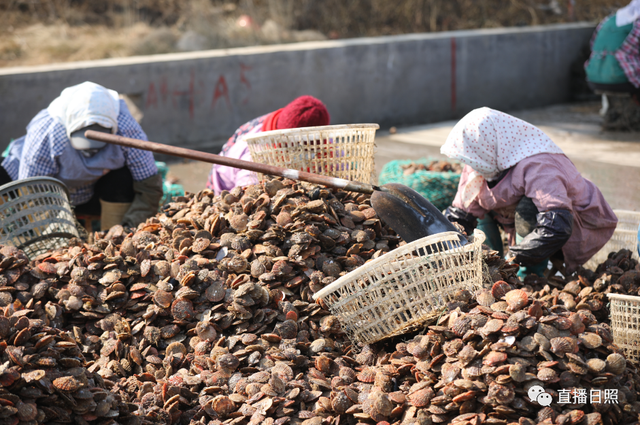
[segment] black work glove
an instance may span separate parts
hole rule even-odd
[[[135,228],[139,223],[143,222],[148,218],[154,215],[158,212],[159,204],[163,194],[162,179],[158,173],[148,178],[140,181],[133,182],[134,198],[131,206],[123,218],[122,223],[123,225]]]
[[[524,266],[532,266],[548,258],[564,246],[572,234],[573,215],[570,211],[558,209],[540,213],[537,214],[537,224],[534,230],[530,233],[517,245],[510,248],[511,253],[515,254],[514,262]]]
[[[451,206],[446,209],[444,214],[447,219],[451,222],[460,224],[464,229],[467,235],[472,235],[474,230],[477,225],[477,218],[461,209]]]

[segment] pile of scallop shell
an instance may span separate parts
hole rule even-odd
[[[119,423],[134,424],[139,423],[139,418],[132,415],[138,406],[123,403],[119,396],[109,391],[102,378],[86,369],[86,362],[76,342],[69,334],[51,326],[50,318],[41,301],[30,300],[26,306],[17,300],[0,309],[0,420],[2,424],[71,423],[86,424],[90,423],[101,424]],[[19,281],[27,263],[25,254],[13,247],[3,246],[0,250],[0,271],[4,285],[2,294],[8,294],[25,283]]]
[[[640,288],[640,266],[636,260],[632,258],[631,251],[624,249],[617,252],[611,253],[609,259],[599,265],[595,272],[587,269],[580,269],[575,276],[568,279],[554,277],[547,279],[532,275],[525,278],[524,285],[532,291],[534,297],[547,306],[560,305],[572,312],[582,311],[590,315],[592,322],[609,323],[608,297],[606,293],[614,293],[637,296]]]
[[[454,163],[442,160],[431,161],[429,164],[411,162],[402,166],[404,175],[411,175],[419,171],[446,172],[461,173],[462,169],[462,165],[458,163]]]
[[[486,254],[488,289],[476,294],[460,292],[447,314],[417,337],[407,336],[361,348],[351,346],[334,315],[312,299],[312,294],[346,273],[398,246],[402,241],[376,217],[367,196],[277,179],[214,196],[209,190],[174,199],[162,212],[129,232],[117,225],[107,233],[97,233],[92,245],[73,240],[70,246],[28,261],[21,252],[5,247],[0,250],[0,304],[7,318],[23,310],[34,327],[26,345],[40,342],[39,326],[64,330],[56,335],[65,351],[53,358],[76,359],[83,365],[67,360],[52,367],[49,373],[73,377],[86,385],[80,389],[108,388],[111,406],[102,418],[90,402],[78,401],[67,392],[53,390],[74,421],[107,420],[122,423],[136,419],[139,423],[237,425],[321,425],[389,423],[521,424],[594,425],[637,421],[637,386],[640,381],[633,367],[612,347],[609,328],[583,308],[563,306],[560,284],[552,279],[519,281],[516,276],[518,266],[504,262],[493,251]],[[563,386],[620,388],[620,404],[613,406],[554,405],[547,409],[528,399],[526,389],[539,382],[552,394]],[[4,388],[15,395],[24,387],[18,381]],[[49,406],[43,399],[33,399],[36,407]],[[592,287],[601,275],[586,276]],[[604,274],[617,274],[611,265]],[[15,335],[5,341],[15,346]]]

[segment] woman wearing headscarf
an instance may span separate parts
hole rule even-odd
[[[248,146],[243,137],[266,131],[328,125],[330,121],[330,116],[324,104],[319,100],[311,96],[301,96],[291,102],[283,108],[257,118],[241,126],[225,144],[220,155],[241,160],[253,161]],[[215,164],[212,168],[206,186],[218,195],[224,190],[230,190],[237,186],[245,186],[257,183],[257,178],[254,172]]]
[[[0,168],[0,184],[36,176],[48,176],[56,178],[65,183],[70,193],[70,200],[77,214],[101,215],[101,227],[105,230],[116,224],[134,226],[156,213],[162,193],[162,182],[151,153],[145,151],[103,143],[88,139],[84,135],[85,130],[94,130],[147,141],[146,134],[131,115],[124,101],[119,99],[118,93],[91,82],[84,83],[67,88],[45,109],[39,112],[27,126],[27,134],[13,142]]]
[[[600,90],[622,92],[636,92],[640,87],[640,19],[640,0],[632,0],[630,4],[604,19],[597,27],[591,39],[591,55],[585,66],[588,84],[595,90]]]
[[[489,243],[494,250],[502,251],[502,241],[495,235],[496,225],[500,225],[508,235],[511,255],[521,267],[519,274],[522,278],[530,273],[542,275],[552,257],[564,260],[566,273],[570,274],[587,261],[609,240],[615,229],[617,218],[599,190],[593,183],[582,177],[574,165],[556,144],[538,128],[524,121],[499,111],[484,107],[473,110],[456,124],[441,149],[442,153],[465,164],[453,205],[445,213],[450,221],[460,223],[469,234],[479,222],[489,236]]]

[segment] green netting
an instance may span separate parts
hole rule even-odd
[[[446,172],[438,172],[419,170],[412,174],[408,175],[404,175],[403,165],[408,165],[412,163],[429,165],[431,162],[439,160],[435,158],[428,157],[417,160],[397,160],[391,161],[384,166],[379,177],[379,184],[398,183],[405,185],[415,190],[435,205],[438,209],[442,210],[450,206],[454,199],[457,190],[460,177],[460,173]]]
[[[163,184],[163,196],[159,205],[163,205],[171,201],[173,197],[184,196],[185,193],[183,185],[172,183],[167,180],[167,175],[169,170],[167,165],[163,162],[156,161],[156,165],[160,174],[162,178]]]

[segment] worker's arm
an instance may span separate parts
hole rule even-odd
[[[125,158],[125,163],[131,172],[133,179],[134,199],[131,206],[123,218],[123,224],[133,227],[144,221],[157,213],[160,201],[163,195],[162,180],[158,172],[152,152],[137,149],[122,147]],[[145,133],[128,111],[125,103],[121,99],[120,106],[120,113],[118,117],[118,134],[126,137],[148,141]]]
[[[487,211],[482,208],[476,200],[472,201],[466,206],[462,196],[463,192],[472,175],[472,170],[469,166],[465,165],[462,171],[459,184],[458,189],[451,207],[447,208],[444,215],[450,222],[460,224],[468,235],[472,234],[474,229],[477,225],[477,220],[478,218],[482,219],[487,212]]]
[[[140,181],[134,181],[133,185],[134,195],[134,199],[130,207],[123,217],[122,224],[130,227],[134,227],[148,218],[154,215],[158,212],[159,202],[163,195],[162,178],[158,173],[148,178]]]
[[[512,181],[514,185],[519,186],[524,190],[524,196],[530,197],[539,212],[536,216],[536,226],[519,244],[510,248],[515,257],[514,261],[519,264],[527,266],[533,265],[548,258],[563,247],[571,236],[573,228],[573,214],[572,201],[568,193],[568,188],[571,183],[559,165],[552,160],[542,161],[529,161],[515,172]]]
[[[41,112],[33,119],[29,125],[22,150],[18,173],[18,179],[22,179],[39,176],[54,176],[58,174],[60,170],[60,165],[58,162],[58,158],[62,153],[68,138],[64,126]]]
[[[573,227],[573,215],[571,211],[558,209],[539,213],[537,216],[536,228],[517,245],[509,249],[515,255],[514,262],[526,266],[531,266],[539,263],[547,259],[556,252],[561,249],[571,236]]]

